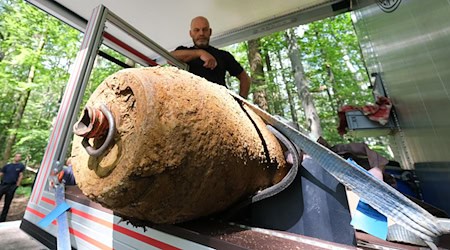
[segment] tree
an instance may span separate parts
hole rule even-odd
[[[273,114],[285,116],[295,123],[306,124],[316,137],[321,134],[332,144],[346,142],[347,138],[341,138],[336,131],[337,121],[336,109],[343,104],[360,105],[374,101],[368,88],[369,83],[349,13],[305,25],[286,31],[278,32],[265,37],[229,46],[236,58],[250,74],[253,80],[250,97],[254,103]],[[0,3],[0,150],[6,156],[16,151],[31,155],[31,164],[39,162],[45,150],[53,119],[57,113],[69,76],[69,70],[75,58],[81,36],[79,32],[29,5],[19,0],[5,0]],[[99,57],[96,61],[84,98],[84,103],[98,85],[109,75],[121,68]],[[239,84],[235,78],[227,78],[227,85],[236,92]],[[117,58],[125,58],[114,51],[104,47],[100,48]]]
[[[283,34],[283,32],[276,32],[262,39],[263,45],[262,45],[267,56],[270,56],[271,60],[265,59],[271,62],[269,68],[269,63],[267,63],[267,71],[269,78],[267,85],[268,85],[268,90],[277,94],[269,96],[273,99],[268,100],[269,103],[273,103],[275,114],[283,116],[289,116],[294,124],[298,124],[297,105],[297,100],[293,94],[295,91],[295,86],[291,68],[288,60],[287,49],[287,44]],[[277,110],[281,108],[281,112]]]
[[[318,139],[322,135],[322,128],[320,124],[320,119],[318,115],[317,110],[314,103],[314,99],[309,90],[309,80],[306,78],[303,65],[301,59],[301,48],[298,43],[296,37],[294,29],[289,29],[285,32],[285,36],[288,44],[288,52],[291,63],[294,76],[297,87],[298,94],[302,104],[305,114],[307,121],[307,128],[310,133],[310,138]]]
[[[44,153],[52,126],[53,119],[57,114],[64,91],[69,78],[69,72],[79,48],[82,35],[80,32],[30,5],[18,0],[8,0],[0,3],[0,51],[5,55],[0,62],[0,145],[5,161],[14,150],[31,157],[31,164],[39,163]],[[100,83],[109,75],[122,68],[102,58],[98,58],[84,97],[84,102]],[[118,53],[103,46],[101,49],[117,58],[125,60]]]
[[[311,23],[304,27],[304,33],[299,40],[302,48],[303,58],[303,63],[307,66],[305,72],[310,82],[310,90],[313,95],[323,129],[324,138],[333,143],[344,143],[349,140],[356,141],[365,141],[360,138],[341,137],[337,132],[338,120],[337,109],[343,105],[350,105],[361,106],[374,101],[371,92],[368,88],[370,84],[359,48],[357,39],[349,13],[337,16]]]
[[[14,150],[33,157],[33,163],[40,160],[45,148],[51,125],[51,121],[56,114],[58,102],[69,75],[68,70],[75,56],[79,43],[80,33],[52,17],[21,1],[5,1],[0,8],[0,23],[2,38],[0,45],[0,51],[4,52],[4,57],[0,64],[0,87],[2,91],[0,95],[1,106],[0,121],[0,140],[3,152],[3,161],[7,161]]]
[[[265,61],[266,70],[267,76],[266,84],[267,88],[266,94],[268,95],[267,102],[268,102],[269,112],[280,116],[284,116],[284,111],[283,109],[284,103],[281,96],[282,95],[280,87],[280,85],[275,83],[276,79],[275,80],[276,75],[272,67],[272,64],[270,55],[269,51],[265,50],[264,51],[262,55],[264,57]]]
[[[260,40],[258,39],[248,40],[248,60],[250,65],[251,73],[252,85],[254,85],[253,98],[254,103],[262,109],[268,111],[268,105],[266,97],[265,88],[266,88],[264,72],[263,67],[263,61],[262,56],[260,50]]]
[[[15,141],[17,134],[17,130],[20,126],[24,112],[28,102],[30,95],[31,91],[31,87],[27,87],[20,97],[19,104],[14,118],[12,122],[11,131],[12,131],[7,139],[4,151],[2,165],[10,158],[11,154],[12,147]],[[33,83],[35,77],[36,65],[32,64],[30,67],[28,75],[26,82],[27,86],[31,86]],[[36,54],[40,54],[45,44],[46,35],[41,33],[39,40],[36,50]]]
[[[294,99],[290,85],[285,73],[285,69],[281,66],[283,66],[281,54],[278,50],[278,52],[276,55],[277,58],[281,68],[280,72],[282,80],[284,83],[284,85],[286,92],[288,100],[291,117],[294,124],[298,124],[298,121],[296,107]]]

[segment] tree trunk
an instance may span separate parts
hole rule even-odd
[[[319,117],[315,106],[313,98],[308,89],[309,87],[309,82],[305,75],[303,66],[301,60],[301,49],[297,41],[294,29],[290,29],[285,32],[285,36],[288,43],[288,52],[292,67],[299,97],[302,103],[306,118],[308,122],[308,129],[310,132],[310,138],[315,139],[319,138],[322,134],[322,130]]]
[[[290,87],[289,86],[288,81],[285,76],[284,71],[281,55],[280,51],[277,51],[277,57],[281,68],[280,70],[283,81],[285,85],[286,91],[288,98],[288,99],[290,110],[292,121],[296,124],[298,124],[298,120],[297,113],[295,106],[295,104]]]
[[[9,120],[6,124],[1,127],[4,132],[3,131],[0,135],[0,148],[1,152],[4,152],[6,144],[6,141],[8,137],[8,131],[11,127],[11,124],[13,124],[14,118],[12,115],[7,115],[9,116]],[[17,105],[14,105],[16,103],[19,103],[20,101],[21,96],[20,95],[12,94],[10,95],[14,96],[10,99],[13,99],[13,103],[15,103],[13,105],[8,104],[4,104],[6,105],[6,108],[2,108],[2,112],[7,112],[6,109],[9,108],[10,108],[12,112],[9,114],[15,114],[17,109]],[[4,162],[0,160],[0,166],[2,162],[3,163]]]
[[[265,90],[265,82],[263,66],[262,61],[262,57],[260,51],[260,40],[258,39],[248,40],[248,51],[249,49],[248,58],[250,64],[252,84],[255,86],[255,90],[253,94],[253,100],[255,104],[263,110],[268,111],[268,105]]]
[[[281,93],[278,84],[274,83],[270,83],[271,86],[273,86],[273,91],[269,91],[271,92],[267,94],[269,94],[271,99],[271,103],[273,103],[273,113],[282,116],[284,116],[284,110],[283,112]],[[265,61],[267,69],[269,76],[268,78],[270,82],[274,79],[272,69],[270,57],[268,51],[265,55]]]
[[[2,62],[2,60],[3,60],[5,56],[5,52],[3,52],[0,48],[0,62]],[[0,33],[0,41],[2,41],[6,40],[6,39],[5,35],[1,32]]]
[[[337,111],[340,106],[342,106],[342,100],[339,98],[333,98],[332,93],[331,95],[330,89],[326,86],[325,85],[325,90],[326,90],[329,101],[332,106],[333,104],[333,110]],[[329,64],[327,62],[326,66],[327,70],[327,74],[332,87],[333,93],[336,93],[334,89],[335,89],[334,86],[336,86],[336,83],[334,75],[333,70]],[[335,99],[337,100],[334,100]]]
[[[1,165],[5,164],[11,156],[12,148],[15,142],[17,134],[17,130],[19,129],[24,112],[28,102],[29,97],[31,93],[31,88],[27,88],[23,94],[21,95],[17,110],[11,127],[12,131],[8,137],[6,143],[3,155],[3,161]],[[30,68],[27,79],[27,83],[32,83],[35,77],[36,65],[33,64]],[[41,52],[45,44],[45,36],[41,35],[39,43],[36,52],[39,53]]]
[[[333,111],[334,109],[337,113],[338,107],[342,106],[339,103],[340,98],[333,98],[333,95],[330,93],[332,92],[335,93],[337,92],[333,89],[335,89],[336,83],[332,67],[329,63],[329,59],[327,53],[324,51],[323,46],[320,41],[319,33],[320,32],[316,29],[314,33],[318,42],[320,49],[321,47],[320,52],[325,60],[325,66],[327,71],[328,81],[330,82],[332,90],[331,92],[330,91],[329,87],[326,84],[326,79],[324,84],[322,85],[323,87],[322,89],[326,91],[330,105],[333,105]]]
[[[355,72],[355,70],[350,59],[346,58],[344,58],[345,64],[349,70],[350,72],[354,73],[353,78],[356,82],[360,82],[364,80],[364,76],[359,72]],[[337,47],[341,48],[343,56],[344,55],[349,55],[353,54],[351,53],[347,50],[347,45],[343,44],[342,40],[340,39],[338,35],[335,34],[335,30],[331,30],[331,35],[337,43]],[[370,76],[367,70],[368,69],[366,65],[364,60],[362,60],[363,64],[365,67],[368,78],[370,80]],[[362,52],[360,46],[361,45],[358,45],[361,54],[362,56]],[[353,27],[354,29],[354,25],[353,23]]]
[[[3,157],[3,161],[1,165],[4,165],[8,160],[11,156],[12,147],[13,147],[17,134],[17,130],[20,126],[21,120],[31,92],[31,89],[27,89],[23,95],[21,96],[21,100],[20,100],[18,109],[14,118],[13,123],[11,127],[12,131],[8,138],[7,138],[4,152]],[[35,68],[36,67],[32,66],[31,68],[34,72]],[[30,72],[31,74],[31,69]]]

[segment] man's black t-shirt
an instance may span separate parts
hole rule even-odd
[[[226,86],[225,81],[225,75],[227,70],[232,76],[237,76],[243,71],[242,67],[228,51],[220,50],[210,46],[202,50],[208,51],[207,52],[214,56],[217,62],[217,66],[212,70],[208,68],[203,67],[204,62],[199,58],[193,60],[187,63],[189,66],[189,72],[194,74],[205,78],[210,81],[221,85]],[[199,49],[194,47],[189,47],[180,46],[175,50],[188,50]]]
[[[4,166],[1,171],[3,172],[3,178],[2,183],[8,184],[12,184],[17,182],[19,175],[19,173],[24,171],[25,170],[25,166],[21,163],[11,163]]]

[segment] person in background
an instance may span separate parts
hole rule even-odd
[[[209,81],[222,85],[226,87],[225,80],[226,70],[233,76],[237,77],[240,82],[240,86],[239,95],[244,98],[248,97],[251,81],[251,79],[243,68],[229,52],[215,48],[209,45],[210,38],[212,33],[208,19],[202,16],[199,16],[192,19],[189,33],[195,46],[189,47],[180,46],[170,53],[179,60],[188,64],[190,73],[203,77]]]
[[[16,190],[19,187],[23,177],[23,171],[25,170],[25,166],[21,162],[21,154],[16,153],[14,157],[13,163],[6,164],[1,170],[0,175],[2,179],[0,186],[0,201],[5,194],[4,206],[2,212],[0,216],[0,222],[5,222],[12,201]]]
[[[63,168],[58,174],[58,179],[60,183],[63,182],[64,182],[65,185],[76,185],[75,176],[74,178],[73,172],[71,160],[71,158],[69,158],[66,160],[66,164]]]

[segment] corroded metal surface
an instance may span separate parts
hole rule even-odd
[[[225,210],[233,204],[280,182],[288,172],[290,167],[285,162],[283,149],[277,139],[267,128],[265,123],[249,108],[241,105],[230,96],[226,88],[209,82],[188,72],[171,67],[154,67],[150,68],[128,69],[117,72],[106,79],[90,97],[87,105],[94,108],[105,104],[113,114],[117,131],[109,148],[99,155],[87,154],[80,142],[82,138],[74,136],[72,155],[73,167],[78,186],[91,199],[127,218],[133,218],[154,223],[178,223]],[[101,138],[93,139],[89,142],[95,148],[105,144]]]

